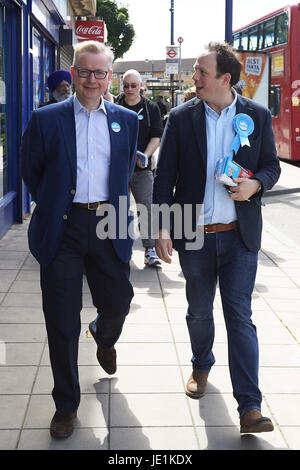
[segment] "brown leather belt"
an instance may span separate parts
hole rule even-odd
[[[110,201],[99,201],[95,202],[85,203],[74,202],[73,201],[72,206],[84,209],[93,210],[98,210],[102,204],[105,204],[109,202]]]
[[[238,230],[238,228],[239,226],[237,221],[235,221],[228,224],[222,224],[220,223],[216,224],[212,224],[201,226],[200,229],[204,230],[205,233],[214,233],[227,231],[232,230]]]

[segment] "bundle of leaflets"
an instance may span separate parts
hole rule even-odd
[[[140,151],[137,151],[137,154],[140,161],[143,167],[143,168],[147,167],[148,163],[148,158],[145,154]]]
[[[237,186],[237,183],[232,180],[235,178],[239,178],[243,177],[248,178],[252,178],[253,174],[249,169],[245,169],[238,164],[230,157],[222,157],[218,162],[216,166],[215,173],[215,179],[220,182],[228,186]]]

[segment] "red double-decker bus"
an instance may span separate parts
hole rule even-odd
[[[271,61],[269,92],[269,105],[273,118],[273,128],[275,136],[278,155],[280,159],[287,160],[300,161],[300,3],[293,6],[288,6],[267,15],[233,32],[233,45],[237,50],[253,52],[268,52]]]

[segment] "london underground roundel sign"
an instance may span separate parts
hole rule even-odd
[[[176,58],[177,54],[177,51],[174,49],[170,49],[167,53],[168,56],[172,59]]]

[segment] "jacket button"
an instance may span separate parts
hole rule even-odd
[[[73,189],[70,191],[72,195],[74,195],[76,191],[74,190],[76,189]]]
[[[66,221],[68,217],[65,213],[63,216],[64,221],[65,219]]]

